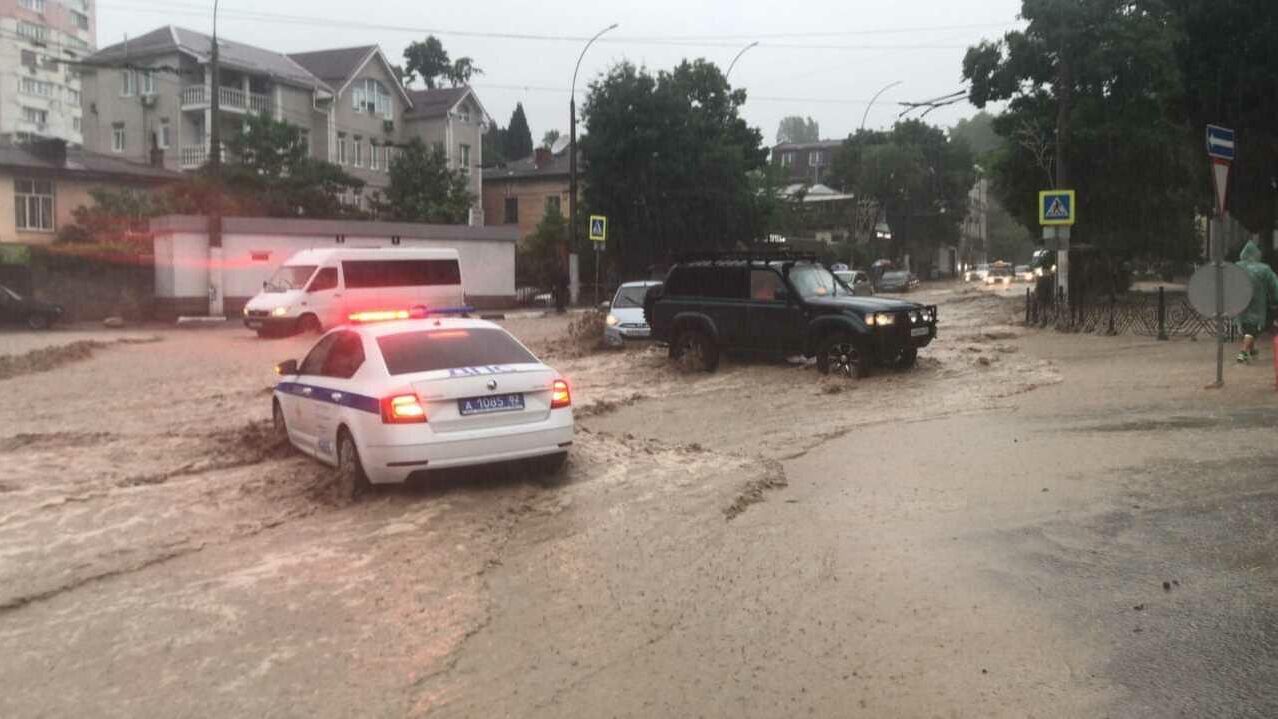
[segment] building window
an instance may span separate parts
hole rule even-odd
[[[139,73],[141,77],[141,95],[152,95],[156,94],[156,89],[155,76],[153,70],[146,70]]]
[[[559,195],[550,195],[546,197],[545,204],[545,215],[561,215],[561,199]]]
[[[24,66],[34,70],[37,66],[37,55],[33,50],[22,49],[20,55],[20,63]]]
[[[781,155],[781,163],[782,167],[793,167],[795,160],[795,153],[791,151],[792,152],[783,152]]]
[[[470,123],[470,119],[471,119],[469,107],[463,106],[458,109],[457,116],[458,119],[461,123],[466,124]]]
[[[395,150],[389,146],[383,147],[384,155],[384,167],[386,172],[389,173],[392,164],[395,158]]]
[[[463,172],[468,172],[471,166],[470,161],[470,153],[471,147],[467,144],[460,144],[461,155],[460,166]]]
[[[79,117],[73,117],[72,120],[73,131],[77,133],[82,132],[82,119]]]
[[[72,9],[70,12],[74,23],[77,28],[85,31],[89,30],[89,19],[87,14]]]
[[[357,136],[354,139],[354,167],[363,167],[363,149],[364,145],[361,137]]]
[[[42,128],[48,122],[48,114],[47,110],[23,106],[23,119],[30,123],[34,123]]]
[[[15,217],[17,230],[52,232],[54,228],[54,198],[52,180],[14,179],[15,195]]]
[[[161,118],[160,125],[157,135],[157,144],[160,149],[169,149],[171,142],[171,129],[168,118]]]
[[[48,41],[49,29],[45,26],[19,20],[17,28],[19,36],[34,42],[43,43]]]
[[[380,161],[379,152],[381,148],[375,144],[371,144],[370,151],[369,166],[371,170],[376,170],[380,169]]]
[[[131,70],[122,70],[121,78],[122,77],[121,95],[127,97],[136,94],[136,74]]]
[[[299,137],[298,141],[305,154],[310,155],[310,131],[303,129],[299,131]]]
[[[390,93],[382,83],[375,79],[365,78],[356,83],[352,91],[353,108],[356,112],[379,116],[387,120],[393,120],[393,106]]]
[[[88,0],[70,0],[69,5],[74,9],[87,14],[89,11],[89,4]]]
[[[44,97],[48,97],[52,96],[54,88],[53,84],[49,82],[37,80],[30,77],[22,77],[20,86],[23,93],[33,95]]]
[[[808,157],[809,161],[809,166],[814,167],[820,167],[825,165],[824,157],[824,153],[815,151],[810,153]]]
[[[518,197],[506,197],[504,207],[504,224],[518,224]]]
[[[66,44],[82,51],[86,51],[90,50],[88,42],[80,38],[69,35],[65,35]]]
[[[344,134],[339,134],[337,141],[337,163],[343,165],[347,164],[347,142]]]
[[[45,0],[19,0],[20,7],[35,12],[43,13],[45,9]]]
[[[125,151],[125,126],[121,123],[115,123],[112,128],[112,152],[121,153]]]
[[[43,67],[48,70],[55,71],[59,70],[60,60],[52,55],[45,55],[43,58]]]

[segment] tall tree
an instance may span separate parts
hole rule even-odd
[[[584,160],[584,197],[590,212],[610,216],[608,252],[618,263],[622,276],[640,276],[653,264],[668,261],[674,253],[687,250],[721,248],[750,243],[764,232],[750,172],[764,167],[767,153],[759,130],[748,126],[738,113],[747,96],[744,90],[732,90],[717,65],[698,59],[654,75],[625,61],[612,67],[607,74],[592,83],[583,110],[587,134],[580,141]]]
[[[1026,30],[1007,33],[1002,40],[970,47],[963,61],[963,76],[970,81],[970,101],[980,109],[994,101],[1007,101],[1007,110],[995,119],[994,128],[1009,144],[992,169],[995,191],[1009,212],[1027,227],[1037,229],[1036,191],[1052,187],[1059,177],[1079,193],[1076,241],[1094,245],[1115,260],[1144,254],[1179,259],[1195,251],[1193,212],[1198,193],[1193,190],[1193,158],[1183,141],[1184,131],[1171,106],[1181,81],[1175,53],[1176,30],[1162,0],[1023,0],[1021,15],[1028,23]]]
[[[495,167],[505,165],[509,159],[506,154],[505,144],[507,131],[495,122],[483,136],[482,141],[482,158],[484,167]]]
[[[780,121],[777,132],[776,137],[778,143],[798,143],[817,142],[820,138],[819,124],[813,119],[809,117],[793,116],[787,116]]]
[[[465,222],[474,198],[469,191],[469,183],[465,172],[449,169],[447,159],[441,147],[427,147],[419,138],[414,138],[402,150],[391,164],[389,176],[390,183],[383,196],[375,198],[375,210],[381,218],[395,221],[458,224]]]
[[[407,85],[420,78],[429,90],[442,87],[445,82],[455,87],[466,84],[472,76],[482,74],[482,70],[478,68],[470,57],[461,57],[453,61],[437,37],[430,35],[423,41],[415,41],[410,43],[403,53],[405,64],[402,77]]]
[[[556,129],[550,129],[544,133],[541,143],[541,147],[547,150],[552,149],[555,144],[560,139],[561,133]]]
[[[299,127],[285,121],[278,121],[265,114],[247,116],[240,130],[227,141],[229,161],[222,169],[226,190],[242,214],[259,214],[271,216],[338,217],[358,213],[338,200],[341,195],[362,190],[365,182],[348,174],[337,165],[311,157],[309,147]]]
[[[525,158],[532,154],[533,144],[531,133],[522,103],[517,103],[506,129],[505,141],[505,156],[513,161]]]
[[[949,130],[950,137],[964,141],[978,161],[983,161],[997,151],[1002,149],[1005,143],[1004,139],[998,135],[994,129],[994,116],[985,111],[980,111],[972,117],[961,119]]]

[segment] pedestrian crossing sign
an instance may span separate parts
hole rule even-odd
[[[1039,214],[1040,224],[1044,226],[1071,226],[1075,224],[1076,217],[1075,210],[1075,190],[1049,190],[1039,192]]]
[[[606,242],[606,234],[607,220],[606,216],[598,215],[590,215],[589,240],[597,242]]]

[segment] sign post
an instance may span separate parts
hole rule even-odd
[[[1229,171],[1236,152],[1234,130],[1214,125],[1208,125],[1206,129],[1206,149],[1212,164],[1212,174],[1217,204],[1216,220],[1209,223],[1209,239],[1211,251],[1211,261],[1215,268],[1216,301],[1215,314],[1217,329],[1217,366],[1215,388],[1224,387],[1223,376],[1225,331],[1224,225],[1228,187]]]
[[[589,219],[589,232],[588,236],[594,245],[595,251],[595,306],[598,307],[600,303],[600,267],[606,245],[607,225],[607,217],[602,215],[591,215]]]
[[[1043,234],[1049,248],[1055,247],[1057,254],[1057,265],[1056,278],[1058,293],[1068,297],[1069,287],[1069,249],[1071,229],[1076,220],[1076,192],[1072,190],[1040,190],[1038,207],[1040,224],[1043,228]]]

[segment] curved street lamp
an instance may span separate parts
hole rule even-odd
[[[889,89],[898,85],[902,84],[902,81],[895,81],[881,88],[872,98],[865,110],[860,126],[860,130],[864,130],[869,111],[880,96]]]
[[[556,311],[563,312],[565,308],[567,289],[568,251],[577,243],[577,219],[576,215],[577,195],[577,165],[576,134],[575,89],[580,65],[590,46],[604,34],[618,27],[616,22],[597,33],[587,42],[580,55],[574,68],[570,98],[570,142],[569,146],[570,164],[570,187],[569,208],[570,244],[563,253],[562,262],[562,270],[558,283],[559,291],[556,298]],[[598,268],[598,259],[596,259],[596,271]]]
[[[746,51],[759,45],[759,41],[754,41],[744,47],[736,54],[731,62],[725,75],[725,81],[730,77],[731,73],[737,62]]]

